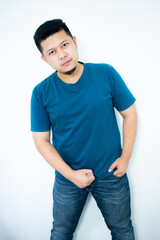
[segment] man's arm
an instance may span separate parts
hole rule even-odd
[[[120,112],[120,113],[123,118],[123,149],[121,157],[119,158],[110,166],[109,171],[110,173],[114,168],[118,168],[117,169],[114,173],[117,177],[120,177],[124,175],[126,171],[131,157],[134,144],[136,135],[137,123],[137,114],[135,104],[134,104],[126,110]]]
[[[50,142],[50,133],[49,131],[47,132],[33,132],[33,138],[37,149],[46,161],[56,170],[60,173],[66,178],[71,181],[80,188],[83,188],[90,185],[94,180],[96,178],[94,178],[92,170],[88,169],[77,170],[77,171],[72,169],[66,164],[57,151],[54,147]]]

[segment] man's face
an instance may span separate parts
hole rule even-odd
[[[75,37],[71,38],[70,36],[66,34],[64,30],[62,30],[50,36],[46,39],[41,42],[42,51],[43,51],[42,59],[46,62],[54,69],[59,72],[63,74],[68,74],[77,67],[78,61],[78,55],[76,38]]]

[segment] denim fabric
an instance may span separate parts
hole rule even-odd
[[[70,182],[66,182],[56,177],[53,190],[53,227],[51,231],[51,236],[50,240],[72,240],[76,228],[81,214],[84,206],[86,202],[89,191],[94,198],[104,218],[106,224],[110,230],[112,236],[112,240],[134,240],[134,233],[132,223],[130,217],[131,213],[130,206],[130,192],[128,180],[126,173],[123,177],[117,177],[112,175],[102,180],[96,180],[89,186],[85,188],[81,189],[76,186]]]

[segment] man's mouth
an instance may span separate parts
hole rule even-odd
[[[69,60],[67,60],[61,63],[63,64],[60,65],[64,66],[68,66],[70,64],[71,60],[70,58]]]

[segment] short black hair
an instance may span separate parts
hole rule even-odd
[[[58,19],[54,19],[45,22],[41,25],[38,28],[35,33],[33,37],[36,45],[40,52],[43,54],[42,51],[41,42],[46,39],[50,36],[62,30],[64,30],[66,33],[68,35],[73,38],[73,37],[70,31],[66,25],[63,21],[64,20]]]

